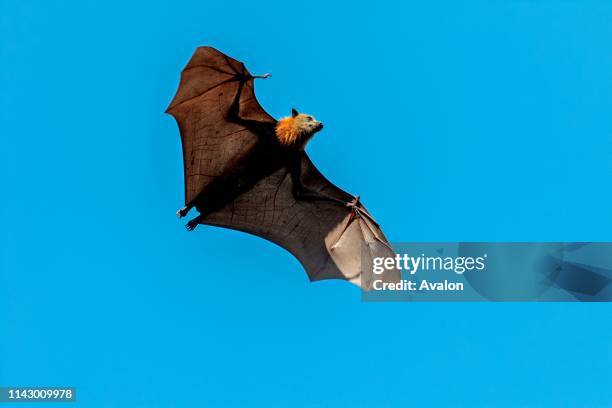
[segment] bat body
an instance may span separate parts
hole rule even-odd
[[[342,205],[349,203],[312,191],[308,191],[301,180],[301,162],[303,158],[303,148],[306,141],[322,128],[322,124],[313,120],[312,116],[304,115],[304,120],[314,121],[315,125],[310,129],[304,129],[302,135],[303,143],[284,144],[279,140],[277,132],[278,121],[255,121],[241,118],[239,113],[240,97],[244,82],[239,82],[235,98],[226,115],[226,121],[243,126],[258,138],[257,143],[242,157],[224,173],[212,180],[198,195],[179,211],[179,216],[183,215],[194,206],[201,214],[187,224],[187,230],[193,230],[200,223],[204,223],[207,215],[219,210],[233,201],[242,194],[249,191],[259,182],[282,169],[288,172],[291,177],[293,186],[292,193],[297,200],[315,199],[332,201]],[[294,109],[292,115],[292,120],[301,115]]]
[[[277,121],[265,112],[255,98],[254,81],[257,77],[251,75],[241,63],[210,47],[199,47],[183,71],[178,91],[167,111],[176,118],[181,133],[185,171],[185,206],[177,214],[182,217],[194,207],[200,214],[187,223],[187,230],[194,230],[198,224],[214,225],[248,232],[276,243],[294,254],[305,268],[311,280],[330,279],[346,279],[366,289],[372,286],[372,260],[376,257],[388,257],[394,254],[378,225],[357,198],[336,187],[321,175],[304,150],[308,142],[324,126],[311,116],[292,110],[292,115]],[[389,271],[385,277],[375,277],[384,281],[398,281],[400,272]]]

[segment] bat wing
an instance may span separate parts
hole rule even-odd
[[[183,150],[185,190],[185,203],[189,204],[207,185],[249,153],[259,141],[257,135],[245,127],[226,121],[226,115],[237,92],[240,80],[247,78],[241,92],[239,109],[241,117],[262,122],[276,123],[274,119],[257,102],[254,91],[254,80],[243,64],[210,47],[198,47],[182,73],[178,90],[167,110],[176,120],[180,130]]]
[[[399,271],[395,270],[385,272],[379,279],[372,274],[373,259],[377,257],[394,257],[395,255],[381,229],[364,207],[359,203],[353,208],[343,206],[333,202],[317,200],[310,201],[296,200],[293,195],[291,177],[287,170],[282,169],[257,183],[254,188],[240,196],[220,210],[209,215],[204,219],[205,224],[229,228],[253,234],[273,242],[286,249],[298,259],[305,269],[311,281],[330,279],[344,279],[356,284],[366,290],[371,289],[374,279],[397,282],[400,278]],[[330,182],[320,173],[304,152],[301,159],[303,183],[305,187],[343,201],[350,201],[354,198]]]

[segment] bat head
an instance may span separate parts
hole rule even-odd
[[[315,119],[312,115],[300,113],[295,109],[292,109],[292,116],[279,119],[276,129],[276,134],[281,144],[295,147],[299,149],[304,149],[308,141],[319,131],[323,128],[323,123]]]

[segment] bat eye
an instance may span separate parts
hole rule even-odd
[[[308,117],[308,121],[313,121],[313,117]]]

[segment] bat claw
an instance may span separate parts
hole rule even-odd
[[[186,216],[189,211],[190,210],[186,207],[184,207],[180,209],[176,212],[176,215],[180,218],[182,218]]]
[[[352,201],[346,203],[345,205],[350,208],[355,208],[359,206],[360,204],[360,196],[355,196]]]
[[[193,220],[190,220],[185,226],[185,227],[187,230],[188,231],[192,231],[196,228],[198,224],[197,221]]]

